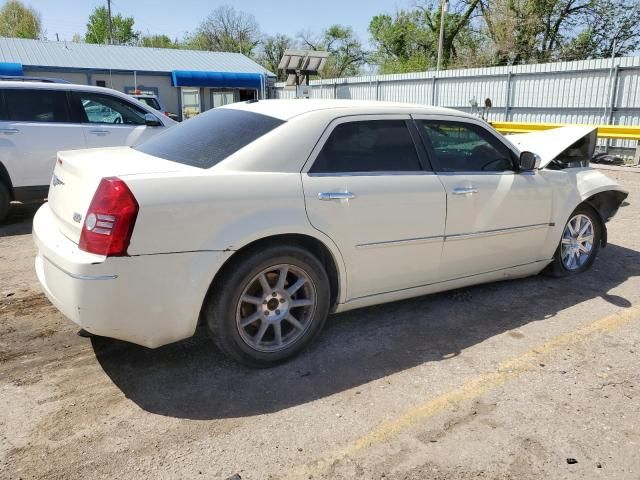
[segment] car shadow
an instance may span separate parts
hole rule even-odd
[[[41,201],[37,203],[28,203],[24,204],[20,203],[12,203],[7,217],[3,222],[0,222],[0,238],[9,236],[29,234],[32,231],[33,217],[38,209],[42,205]]]
[[[590,271],[572,278],[556,279],[543,276],[477,286],[348,312],[331,316],[321,338],[301,355],[286,364],[265,370],[252,370],[241,367],[226,359],[213,345],[203,328],[191,339],[153,350],[114,340],[94,337],[92,342],[99,363],[114,383],[130,399],[146,411],[173,417],[196,419],[241,417],[273,412],[328,396],[424,363],[441,361],[455,356],[465,349],[492,337],[530,323],[555,316],[557,312],[595,297],[600,297],[618,307],[631,307],[629,300],[608,292],[630,278],[640,274],[640,253],[614,244],[604,249]]]

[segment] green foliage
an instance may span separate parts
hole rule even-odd
[[[90,16],[87,25],[87,30],[85,34],[85,42],[96,44],[109,44],[109,31],[108,12],[106,7],[96,7]],[[128,45],[135,44],[139,37],[139,33],[133,30],[134,22],[133,17],[125,17],[118,14],[112,17],[112,30],[113,34],[112,41],[113,44]]]
[[[362,66],[367,62],[367,54],[364,50],[361,43],[357,38],[351,27],[335,24],[328,28],[318,36],[314,36],[308,33],[301,33],[299,36],[304,48],[308,48],[312,50],[328,51],[331,55],[327,60],[321,74],[323,78],[336,78],[352,76],[359,74]]]
[[[369,26],[369,31],[376,49],[372,57],[383,73],[398,73],[436,68],[441,18],[441,6],[426,2],[421,2],[412,10],[400,10],[393,16],[384,14],[373,17]],[[443,49],[443,66],[455,64],[457,59],[467,55],[469,49],[473,50],[477,49],[479,41],[471,26],[470,17],[477,9],[480,0],[459,0],[452,5],[452,10],[445,15]]]
[[[143,35],[139,41],[139,45],[143,47],[160,48],[180,48],[181,46],[180,42],[177,39],[172,41],[171,38],[166,35],[162,34],[153,34],[149,35]]]
[[[286,74],[278,70],[279,63],[287,49],[295,47],[295,41],[286,35],[281,34],[277,34],[273,36],[268,36],[263,39],[261,43],[261,50],[256,59],[261,65],[271,72],[276,74],[280,82],[286,79]]]
[[[0,10],[0,37],[8,37],[32,39],[38,39],[43,37],[40,14],[32,8],[25,6],[20,0],[8,0]]]

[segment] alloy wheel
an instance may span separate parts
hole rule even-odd
[[[275,352],[288,347],[301,338],[311,324],[315,312],[317,300],[317,290],[309,274],[299,267],[289,264],[279,264],[265,269],[256,275],[248,282],[241,295],[236,310],[236,326],[242,339],[250,348],[262,352]]]
[[[561,244],[561,256],[563,265],[567,270],[573,271],[580,269],[589,259],[593,253],[594,227],[592,221],[587,215],[581,214],[577,214],[570,219],[564,229]]]

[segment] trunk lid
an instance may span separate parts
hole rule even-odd
[[[174,172],[188,168],[182,165],[142,153],[128,147],[116,147],[112,148],[67,151],[59,152],[48,194],[48,200],[51,210],[56,218],[60,232],[75,243],[79,242],[85,216],[100,180],[104,177]]]

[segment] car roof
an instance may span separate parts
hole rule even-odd
[[[108,93],[113,94],[114,92],[118,94],[123,95],[121,92],[110,88],[70,83],[53,83],[41,82],[19,81],[2,81],[0,84],[0,88],[38,89],[53,90],[68,90],[89,91],[99,93]]]
[[[376,114],[380,113],[415,114],[441,114],[477,118],[457,110],[416,104],[396,102],[353,100],[314,99],[273,99],[269,100],[252,101],[230,104],[219,108],[229,108],[248,111],[273,117],[286,121],[304,114],[322,110],[341,110],[341,114],[347,115],[352,114]]]

